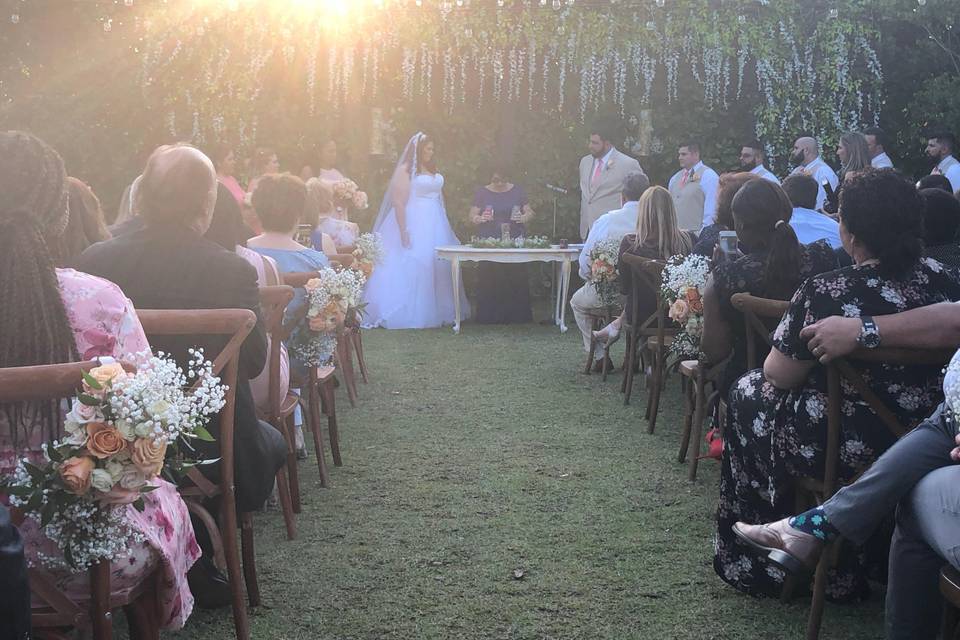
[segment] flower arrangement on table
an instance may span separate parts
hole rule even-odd
[[[384,250],[382,244],[382,239],[379,233],[363,233],[356,239],[353,252],[354,261],[351,266],[351,269],[358,271],[368,280],[373,272],[376,265],[380,264],[384,254]]]
[[[11,504],[37,523],[44,534],[62,550],[62,557],[39,556],[46,566],[83,570],[98,562],[117,560],[128,556],[132,545],[143,541],[143,537],[128,525],[122,514],[127,504],[143,510],[143,495],[157,488],[152,483],[165,471],[178,471],[197,464],[180,456],[180,446],[191,449],[190,439],[214,440],[204,426],[225,404],[225,388],[213,373],[212,364],[204,359],[202,350],[192,350],[187,373],[163,355],[141,358],[137,372],[129,373],[117,362],[102,364],[83,374],[83,390],[75,396],[64,422],[65,438],[43,446],[42,456],[21,457],[13,473],[0,483],[0,492],[8,494]],[[194,391],[187,391],[190,383],[197,383]]]
[[[302,363],[308,366],[324,366],[330,363],[336,349],[338,334],[346,324],[357,324],[365,306],[362,301],[366,278],[362,272],[352,269],[335,270],[331,268],[325,268],[318,272],[318,277],[310,280],[306,283],[308,328],[297,332],[291,342],[290,350],[292,355]]]
[[[367,209],[369,205],[367,194],[359,189],[358,185],[350,179],[345,178],[333,183],[332,187],[333,197],[335,206],[340,210],[344,210],[350,207],[360,210]]]
[[[698,359],[701,354],[700,349],[703,321],[703,310],[702,295],[710,269],[710,259],[700,255],[672,256],[663,271],[661,296],[668,307],[668,316],[681,327],[671,344],[669,351],[682,359]]]
[[[590,269],[590,281],[596,290],[603,305],[611,307],[618,303],[620,296],[617,265],[619,260],[619,253],[620,241],[611,239],[598,241],[591,249],[588,258]]]
[[[518,248],[531,249],[545,249],[550,247],[550,239],[544,236],[521,237],[506,240],[497,237],[481,238],[472,236],[469,246],[473,248],[508,249]]]

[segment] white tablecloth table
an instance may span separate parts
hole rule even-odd
[[[461,317],[460,295],[461,285],[461,261],[478,262],[485,261],[512,264],[539,262],[555,263],[557,271],[556,287],[555,323],[562,333],[568,331],[565,322],[566,302],[569,291],[571,271],[570,264],[578,259],[581,248],[574,246],[565,249],[553,248],[539,249],[517,248],[477,248],[459,245],[437,247],[436,251],[439,258],[450,261],[451,265],[455,305],[455,324],[453,328],[455,333],[460,333]]]

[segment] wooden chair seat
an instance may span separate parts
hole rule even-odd
[[[693,378],[700,372],[700,364],[698,360],[684,360],[679,363],[678,368],[678,372],[682,375],[688,378]]]
[[[295,411],[300,399],[298,395],[289,391],[280,405],[280,414],[282,418],[287,418]]]
[[[657,336],[651,336],[647,339],[647,343],[648,349],[658,349],[661,345],[665,348],[670,346],[674,340],[674,336],[668,335],[664,335],[662,340]]]

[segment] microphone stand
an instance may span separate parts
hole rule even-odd
[[[553,201],[553,231],[552,236],[553,240],[557,240],[557,234],[556,230],[557,226],[558,199],[560,194],[566,195],[569,190],[549,183],[545,183],[545,188],[554,192]]]

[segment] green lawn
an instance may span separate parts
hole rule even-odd
[[[807,611],[805,600],[789,606],[748,598],[725,586],[712,571],[713,510],[717,492],[718,464],[703,462],[697,484],[686,481],[687,467],[676,462],[682,406],[674,383],[665,391],[657,433],[649,436],[642,418],[645,398],[638,388],[633,406],[623,407],[619,372],[605,383],[580,373],[582,360],[575,328],[562,337],[554,327],[466,327],[460,337],[447,330],[412,332],[369,331],[364,335],[371,375],[356,409],[351,409],[342,390],[338,397],[344,467],[331,469],[332,487],[321,490],[313,457],[301,463],[304,502],[297,541],[286,542],[281,515],[276,510],[257,516],[257,548],[263,605],[250,613],[253,638],[442,638],[777,639],[802,637]],[[855,607],[827,607],[822,637],[848,640],[882,637],[881,599]],[[185,630],[169,638],[231,638],[232,618],[228,610],[196,612]]]

